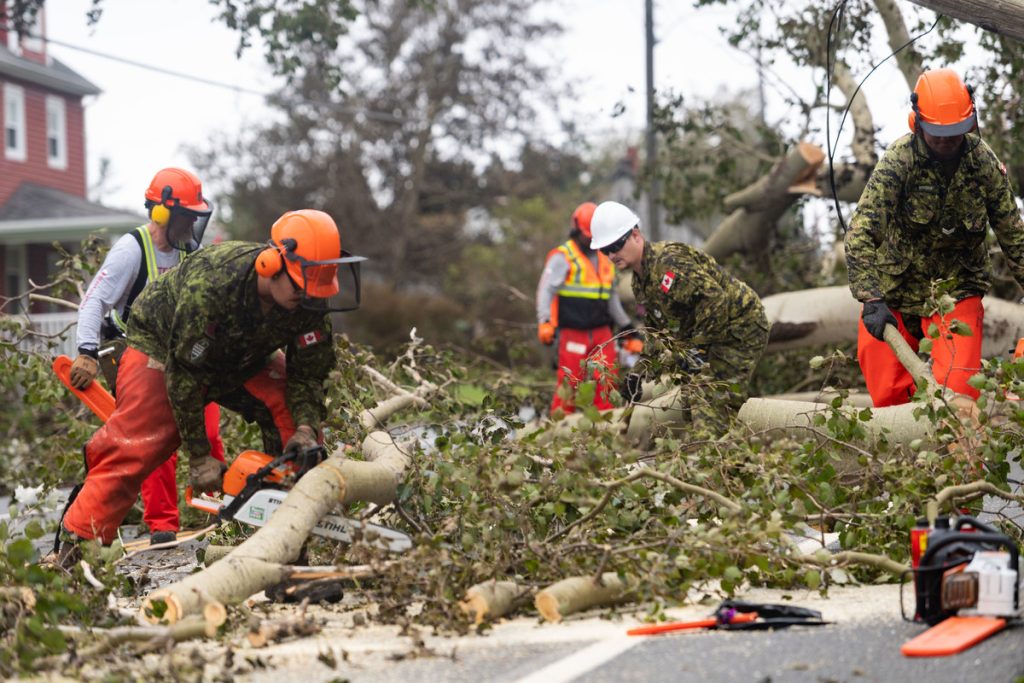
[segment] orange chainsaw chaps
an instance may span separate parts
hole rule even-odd
[[[253,450],[246,450],[239,454],[231,464],[224,477],[223,490],[226,495],[236,496],[245,488],[247,477],[269,464],[275,458],[264,453]],[[282,482],[285,475],[284,470],[275,468],[263,478],[264,482],[273,484]]]
[[[52,369],[65,386],[99,417],[103,422],[107,422],[115,407],[115,399],[104,387],[94,380],[83,391],[73,388],[70,381],[70,373],[72,361],[67,355],[60,355],[53,361]]]

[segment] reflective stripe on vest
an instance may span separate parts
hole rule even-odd
[[[565,280],[558,292],[559,297],[607,301],[610,297],[614,280],[614,266],[608,257],[598,251],[598,267],[596,271],[590,259],[582,253],[575,241],[570,239],[556,250],[565,257],[570,267]]]
[[[140,226],[134,230],[139,235],[142,246],[142,263],[139,268],[144,267],[147,276],[146,280],[147,284],[155,279],[159,275],[152,238],[147,226]],[[119,329],[124,332],[126,328],[126,323],[121,317],[115,309],[111,313],[111,317]],[[178,260],[180,264],[183,252],[178,251]],[[128,301],[125,306],[131,306],[132,301]]]

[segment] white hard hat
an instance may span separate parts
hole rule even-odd
[[[605,201],[600,204],[594,212],[591,221],[591,249],[597,250],[613,243],[635,227],[639,225],[640,219],[632,210],[620,203],[612,201]]]

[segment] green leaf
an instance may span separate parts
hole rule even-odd
[[[934,323],[930,323],[927,332],[927,336],[931,339],[937,339],[940,334],[940,330],[937,324],[933,322]]]
[[[954,334],[967,337],[973,336],[973,330],[965,323],[959,320],[954,319],[949,326],[949,330]]]
[[[20,539],[8,544],[6,551],[10,564],[16,567],[24,566],[35,560],[36,552],[30,540],[26,539]]]
[[[743,575],[742,571],[734,565],[733,565],[726,568],[722,574],[722,578],[733,583],[738,583],[742,579]]]
[[[919,343],[919,351],[923,353],[930,353],[933,347],[933,343],[932,339],[926,339],[922,339]]]
[[[812,357],[809,361],[810,368],[814,369],[818,369],[822,367],[825,362],[825,358],[820,355]]]
[[[810,590],[818,589],[821,583],[821,575],[820,570],[814,569],[808,569],[804,575],[804,582]]]
[[[33,520],[27,524],[24,529],[24,534],[28,539],[33,540],[40,538],[45,534],[45,531],[40,523],[36,520]]]

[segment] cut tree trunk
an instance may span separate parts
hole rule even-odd
[[[508,614],[523,598],[529,594],[530,589],[522,586],[513,581],[501,581],[491,580],[472,586],[467,590],[463,599],[460,603],[460,609],[474,620],[475,625],[479,625],[487,619],[496,619]]]
[[[598,582],[593,576],[573,577],[564,579],[539,592],[535,598],[535,606],[545,620],[557,623],[567,616],[594,607],[603,607],[628,602],[631,598],[630,592],[634,582],[629,577],[624,581],[615,573],[606,571]]]
[[[288,578],[292,568],[287,566],[297,558],[303,544],[318,521],[337,505],[362,501],[384,505],[394,500],[398,484],[411,461],[407,453],[396,445],[387,432],[373,432],[364,439],[362,451],[369,461],[348,460],[344,451],[337,452],[298,481],[265,526],[224,558],[202,571],[152,593],[143,602],[139,616],[152,623],[163,621],[173,623],[200,610],[205,602],[213,600],[226,604],[238,604],[253,594]]]

